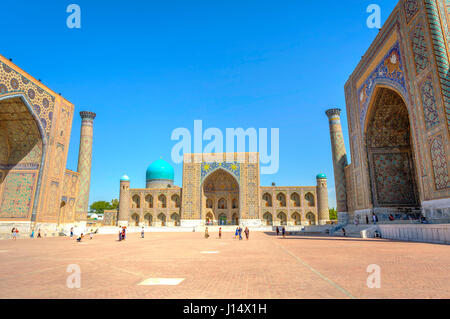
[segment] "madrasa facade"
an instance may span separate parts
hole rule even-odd
[[[346,106],[351,157],[351,163],[347,163],[347,157],[340,120],[340,109],[331,109],[326,112],[329,120],[333,158],[338,213],[341,220],[364,219],[374,214],[385,221],[391,213],[397,219],[416,219],[420,214],[435,222],[450,222],[449,140],[450,106],[449,50],[450,46],[450,0],[400,0],[373,42],[351,75],[345,86]]]
[[[75,226],[84,227],[87,218],[91,169],[93,126],[95,114],[91,112],[81,112],[82,123],[77,172],[66,169],[66,165],[75,106],[70,102],[15,65],[12,61],[0,56],[0,238],[10,234],[13,227],[18,228],[21,235],[29,234],[33,230],[41,230],[42,235],[56,235],[64,228]]]
[[[174,169],[169,163],[161,159],[151,164],[146,171],[146,188],[130,188],[130,178],[125,174],[120,180],[119,211],[105,211],[105,221],[110,225],[131,226],[168,226],[173,227],[177,226],[190,227],[209,225],[267,226],[272,225],[314,225],[325,224],[329,222],[327,179],[324,174],[317,175],[317,186],[282,186],[260,187],[260,178],[259,153],[225,153],[218,154],[184,154],[182,188],[174,185]],[[209,161],[212,155],[217,160]]]

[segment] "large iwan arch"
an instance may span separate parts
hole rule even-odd
[[[218,169],[207,175],[201,187],[202,201],[202,215],[209,224],[219,224],[218,216],[221,216],[222,220],[225,220],[234,224],[238,224],[240,217],[239,205],[240,197],[240,189],[237,179],[230,173],[223,169]]]
[[[386,207],[392,208],[407,207],[415,208],[418,204],[418,193],[417,189],[413,147],[408,110],[402,97],[395,90],[384,87],[378,87],[375,92],[373,101],[369,109],[366,122],[365,135],[368,170],[372,191],[371,198],[374,209]]]

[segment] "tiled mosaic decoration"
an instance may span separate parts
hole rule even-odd
[[[1,96],[7,93],[23,93],[34,110],[37,115],[42,126],[47,135],[49,135],[52,123],[53,117],[55,98],[47,92],[28,79],[6,65],[2,62],[0,62],[0,96]]]
[[[4,186],[1,207],[0,214],[0,218],[28,218],[32,207],[32,200],[36,176],[36,173],[25,173],[10,172],[4,182]]]
[[[450,83],[449,79],[450,69],[450,63],[448,55],[448,48],[446,45],[445,38],[450,42],[450,32],[448,29],[448,23],[443,19],[445,15],[444,12],[443,0],[424,0],[426,13],[430,31],[432,43],[432,49],[435,59],[440,81],[440,88],[436,88],[436,91],[440,89],[443,99],[447,120],[447,125],[450,126]],[[445,0],[448,10],[450,7],[449,0]]]
[[[420,89],[422,100],[424,116],[425,123],[426,129],[431,129],[436,126],[440,124],[439,116],[437,110],[434,90],[433,86],[433,82],[430,75],[428,76],[421,85]]]
[[[446,157],[444,146],[442,140],[443,139],[439,136],[433,140],[430,149],[431,155],[434,174],[435,184],[437,190],[442,190],[446,189],[450,187],[447,162]]]
[[[416,69],[416,73],[419,74],[429,65],[429,60],[428,56],[429,56],[426,42],[425,37],[423,24],[419,23],[413,29],[410,36],[412,48]]]
[[[202,163],[201,166],[201,179],[202,183],[203,181],[208,175],[214,171],[219,168],[221,168],[231,173],[236,177],[239,182],[240,178],[240,163],[236,162],[215,162],[211,163]]]
[[[400,96],[393,91],[388,89],[381,89],[376,97],[374,113],[371,117],[368,130],[367,131],[367,146],[371,148],[410,146],[410,133],[408,112]]]
[[[409,120],[407,108],[399,95],[393,91],[388,89],[381,89],[376,98],[374,106],[374,112],[371,116],[367,133],[367,146],[369,154],[372,184],[374,188],[373,194],[374,205],[379,206],[402,205],[416,205],[414,172],[412,164]]]
[[[376,200],[378,205],[413,205],[416,203],[414,193],[413,184],[414,186],[413,178],[411,174],[411,166],[409,153],[405,152],[400,153],[376,153],[371,156],[373,156],[374,176],[376,195]]]
[[[384,57],[384,58],[363,84],[358,90],[358,99],[360,106],[360,113],[359,117],[362,131],[364,129],[364,123],[370,99],[377,83],[390,85],[406,95],[405,79],[403,72],[403,65],[398,41]]]
[[[409,23],[414,16],[415,16],[419,9],[418,5],[417,0],[406,0],[403,5],[404,7],[407,23]]]

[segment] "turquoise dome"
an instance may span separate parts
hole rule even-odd
[[[159,159],[151,164],[147,169],[146,174],[146,180],[174,180],[174,170],[172,166],[167,162],[161,159]]]
[[[318,179],[327,179],[326,175],[323,173],[319,174],[315,177]]]
[[[120,181],[130,181],[130,178],[125,174],[121,177]]]

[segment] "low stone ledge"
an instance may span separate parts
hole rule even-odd
[[[450,224],[435,224],[425,225],[422,224],[418,225],[378,225],[378,228],[381,234],[382,238],[398,240],[421,242],[444,244],[450,244]]]

